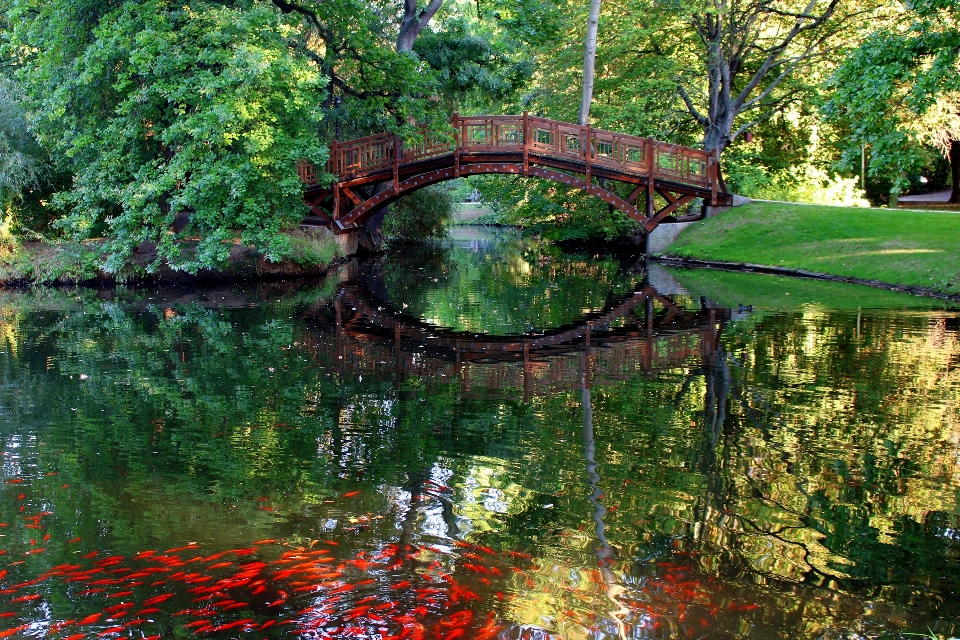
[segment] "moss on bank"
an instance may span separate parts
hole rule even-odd
[[[666,253],[674,257],[781,267],[924,289],[954,296],[960,294],[960,214],[944,212],[835,207],[779,203],[755,203],[734,209],[694,225],[683,231]]]

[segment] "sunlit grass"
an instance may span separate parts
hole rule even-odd
[[[670,254],[682,257],[793,268],[894,284],[921,287],[952,294],[960,293],[960,215],[948,212],[852,208],[776,203],[756,203],[737,208],[687,228],[669,249]]]

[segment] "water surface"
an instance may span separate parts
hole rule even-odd
[[[662,269],[594,255],[568,256],[533,241],[466,230],[448,242],[361,265],[325,282],[202,290],[41,291],[0,294],[0,446],[0,637],[105,638],[544,638],[709,637],[794,638],[898,636],[907,631],[960,635],[960,314],[936,302],[858,287],[740,274]]]

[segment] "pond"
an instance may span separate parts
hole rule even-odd
[[[936,301],[849,285],[623,262],[603,255],[573,255],[506,233],[461,229],[449,241],[350,266],[325,281],[198,289],[41,290],[0,293],[0,456],[0,637],[98,638],[221,638],[502,639],[899,637],[903,632],[960,635],[960,312]]]

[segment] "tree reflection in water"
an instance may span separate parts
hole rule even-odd
[[[895,632],[929,627],[942,634],[956,633],[958,581],[958,326],[953,312],[833,311],[815,308],[755,314],[730,323],[730,313],[694,296],[661,295],[616,263],[559,257],[540,268],[539,251],[521,246],[469,265],[455,247],[424,267],[429,276],[399,289],[396,266],[359,274],[375,287],[345,283],[310,292],[273,289],[162,293],[41,293],[2,299],[3,355],[0,429],[4,450],[0,521],[5,524],[1,613],[0,627],[63,638],[123,627],[106,635],[233,634],[256,627],[258,637],[435,635],[442,640],[461,628],[465,637],[783,636]],[[483,282],[488,302],[517,313],[491,322],[501,329],[541,322],[534,331],[475,336],[492,307],[463,302],[477,292],[469,282]],[[554,310],[546,293],[547,267],[564,277],[563,310]],[[149,569],[171,569],[156,579],[130,578]],[[453,310],[460,320],[446,328],[435,322]]]

